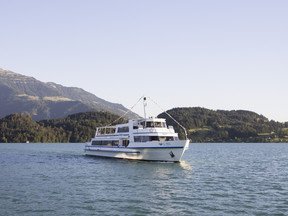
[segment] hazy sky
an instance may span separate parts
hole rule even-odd
[[[240,109],[251,110],[264,115],[270,119],[288,122],[288,0],[173,0],[66,0],[0,0],[0,68],[8,69],[28,76],[32,76],[44,82],[52,81],[63,85],[80,87],[108,101],[121,103],[127,107],[131,106],[144,94],[149,96],[165,108],[197,106],[213,109]],[[154,116],[162,111],[152,105],[148,112]]]

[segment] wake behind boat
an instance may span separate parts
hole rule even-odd
[[[178,135],[172,126],[166,126],[166,120],[162,118],[146,118],[145,107],[146,99],[144,96],[144,118],[135,120],[130,120],[125,124],[118,124],[114,126],[97,127],[95,136],[88,145],[85,146],[85,155],[108,157],[139,160],[158,161],[164,161],[179,162],[181,159],[184,153],[188,148],[189,144],[189,140],[187,138],[184,140],[179,140]]]

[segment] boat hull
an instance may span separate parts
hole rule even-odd
[[[131,147],[105,147],[89,145],[85,145],[85,154],[91,156],[107,157],[116,158],[136,160],[156,161],[160,161],[179,162],[181,159],[184,153],[188,148],[189,144],[189,140],[184,140],[171,143],[173,142],[168,142],[161,145],[155,145],[149,144],[144,146],[143,144],[139,145],[136,143],[132,144]]]

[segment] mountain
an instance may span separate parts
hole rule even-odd
[[[270,121],[265,117],[254,112],[242,110],[234,110],[230,111],[220,110],[216,110],[216,111],[198,107],[191,108],[176,108],[166,111],[187,129],[188,137],[190,139],[194,142],[288,142],[288,122],[284,123],[277,122],[272,120]],[[162,113],[157,117],[166,118],[168,125],[173,125],[175,128],[181,135],[183,138],[184,134],[183,129],[176,124],[166,113]]]
[[[11,71],[0,69],[0,118],[13,113],[27,113],[31,115],[34,120],[58,118],[64,117],[71,114],[95,110],[96,111],[107,111],[119,115],[123,115],[127,110],[123,105],[106,101],[80,88],[72,87],[67,87],[51,82],[46,83],[39,81],[34,78],[15,73]],[[133,113],[129,113],[126,117],[136,117],[137,115]]]

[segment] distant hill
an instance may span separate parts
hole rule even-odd
[[[95,135],[95,131],[97,126],[104,126],[118,119],[119,116],[106,112],[99,111],[101,112],[95,112],[77,113],[61,119],[45,120],[36,122],[32,119],[30,115],[21,113],[13,114],[0,119],[0,142],[4,143],[8,142],[15,143],[25,143],[26,141],[33,142],[62,142],[66,143],[71,142],[73,143],[78,142],[87,142]],[[122,123],[124,120],[117,122],[118,123]]]
[[[31,115],[34,120],[48,119],[65,117],[71,114],[95,110],[96,111],[105,111],[120,115],[126,112],[127,110],[123,105],[106,101],[80,88],[72,87],[66,87],[52,82],[46,83],[39,81],[32,77],[29,77],[6,70],[0,69],[0,118],[13,113],[27,113]],[[129,113],[127,116],[132,118],[138,115],[133,113]]]
[[[288,142],[288,122],[282,123],[274,121],[270,121],[265,117],[254,112],[242,110],[234,110],[230,111],[218,110],[216,111],[198,107],[192,108],[175,108],[168,111],[167,112],[183,125],[187,130],[189,138],[194,142]],[[164,113],[162,113],[157,117],[166,118],[169,125],[173,125],[183,138],[183,130]]]
[[[288,122],[284,123],[270,121],[265,117],[253,112],[240,110],[236,111],[225,111],[221,110],[215,111],[203,108],[175,108],[167,112],[188,129],[188,137],[194,142],[288,142]],[[56,119],[44,120],[36,122],[28,114],[13,114],[0,119],[0,142],[24,142],[28,141],[33,142],[87,142],[93,137],[97,126],[104,126],[118,119],[117,115],[102,111],[98,112],[87,112],[74,114],[64,118]],[[166,118],[168,125],[173,125],[176,131],[183,137],[183,130],[163,112],[159,117]],[[117,123],[127,122],[122,120]]]

